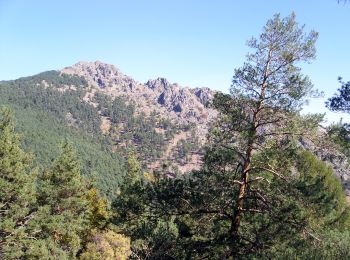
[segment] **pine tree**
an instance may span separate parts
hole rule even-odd
[[[235,200],[235,209],[232,219],[231,227],[232,255],[238,251],[237,246],[241,242],[240,229],[241,223],[244,212],[260,211],[260,209],[249,208],[247,201],[254,192],[249,187],[252,183],[267,180],[262,176],[258,176],[259,172],[265,172],[281,179],[285,178],[276,165],[266,155],[259,158],[253,155],[257,153],[264,154],[264,150],[284,139],[288,140],[291,136],[301,136],[318,121],[312,120],[310,126],[299,127],[307,121],[297,120],[298,112],[305,102],[305,98],[312,93],[312,85],[307,76],[302,75],[301,69],[297,66],[298,62],[307,62],[315,58],[315,44],[318,34],[312,30],[308,35],[303,32],[303,27],[299,27],[295,19],[295,15],[293,14],[286,18],[282,19],[277,15],[267,22],[259,39],[251,39],[248,44],[254,51],[247,56],[247,60],[241,68],[235,70],[231,88],[231,95],[218,94],[213,104],[221,113],[221,119],[218,123],[217,133],[213,143],[218,143],[232,149],[239,159],[236,167],[238,176],[234,183],[240,188]],[[226,144],[217,140],[227,140]]]
[[[97,189],[92,186],[87,191],[85,195],[85,199],[87,200],[87,216],[90,228],[93,229],[104,229],[108,223],[110,217],[110,213],[108,210],[108,203],[107,199],[101,197]]]
[[[140,181],[141,175],[141,166],[134,153],[132,152],[130,152],[128,156],[127,163],[127,174],[125,177],[125,185],[131,185],[138,181]]]
[[[118,196],[113,203],[113,206],[116,211],[117,216],[114,221],[117,226],[122,223],[126,224],[123,229],[131,233],[133,229],[137,228],[139,221],[142,221],[142,218],[135,217],[138,215],[140,216],[147,210],[147,206],[143,204],[141,199],[145,187],[141,177],[141,167],[139,163],[134,154],[135,153],[130,153],[128,157],[127,164],[127,170],[124,182],[121,186],[120,191]]]
[[[86,198],[87,187],[81,176],[81,168],[74,149],[67,141],[63,145],[63,152],[53,163],[52,167],[39,176],[38,185],[38,203],[42,214],[42,218],[37,225],[40,225],[42,232],[37,236],[49,249],[51,256],[58,258],[74,258],[82,246],[84,236],[89,232],[89,219],[91,216],[89,211],[88,202]],[[36,257],[44,257],[37,254]]]
[[[338,89],[338,93],[333,96],[327,100],[326,105],[330,110],[338,112],[350,113],[350,82],[345,82],[341,79],[343,78],[338,78],[339,82],[340,84],[341,82],[341,88]]]
[[[333,142],[337,144],[343,154],[344,153],[349,159],[350,155],[350,149],[349,151],[350,144],[349,140],[350,126],[350,122],[345,122],[341,121],[328,127],[328,134],[330,138]],[[339,88],[337,93],[326,102],[326,106],[332,111],[336,112],[340,112],[350,114],[350,82],[345,82],[339,77],[339,81],[341,84],[341,88]]]
[[[317,33],[304,34],[303,27],[299,27],[293,14],[282,20],[279,15],[268,21],[259,39],[252,39],[249,44],[254,50],[243,67],[235,71],[230,95],[218,94],[213,102],[214,107],[220,112],[219,119],[213,127],[203,169],[184,178],[170,180],[165,178],[142,189],[143,196],[133,187],[133,200],[138,207],[124,207],[124,214],[133,220],[135,216],[148,215],[147,226],[153,226],[152,220],[169,222],[169,216],[175,217],[174,224],[177,235],[172,239],[177,241],[167,245],[166,254],[190,258],[211,258],[216,259],[238,257],[250,254],[259,255],[278,241],[283,241],[287,247],[290,241],[301,241],[307,220],[302,203],[298,198],[299,193],[287,178],[296,178],[293,172],[298,152],[294,139],[305,135],[306,131],[312,132],[320,121],[320,116],[301,117],[298,113],[308,95],[313,94],[311,81],[301,74],[301,69],[296,66],[298,62],[312,60],[315,56],[315,44]],[[142,233],[133,232],[132,240],[142,237]],[[181,255],[182,248],[186,252]]]
[[[31,156],[23,151],[21,147],[19,135],[15,132],[15,128],[12,115],[9,110],[4,108],[0,110],[0,259],[17,259],[22,257],[30,244],[33,240],[33,230],[29,227],[32,220],[35,216],[34,206],[35,202],[35,195],[34,174],[31,170],[32,162]]]

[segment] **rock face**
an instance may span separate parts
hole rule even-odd
[[[72,66],[62,69],[60,73],[73,74],[84,77],[90,85],[90,93],[94,93],[98,90],[113,97],[124,96],[135,102],[138,112],[144,112],[147,116],[152,112],[156,112],[160,115],[170,119],[176,123],[185,124],[194,123],[200,138],[203,140],[207,131],[209,121],[215,118],[217,114],[215,110],[211,109],[206,106],[209,101],[213,98],[214,92],[207,88],[197,88],[193,89],[186,87],[182,87],[175,83],[173,84],[169,82],[164,78],[158,78],[147,82],[143,84],[120,72],[115,66],[103,63],[99,61],[93,62],[79,62]]]
[[[115,66],[103,63],[99,61],[91,62],[85,62],[81,61],[72,66],[64,68],[61,72],[68,74],[75,74],[83,77],[87,80],[90,85],[102,88],[110,87],[114,85],[124,86],[128,86],[136,83],[133,79],[125,75],[118,70]]]

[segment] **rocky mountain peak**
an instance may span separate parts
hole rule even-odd
[[[155,90],[153,89],[162,90],[168,89],[170,88],[172,84],[165,78],[163,78],[159,77],[159,78],[153,80],[149,80],[145,85],[149,88]]]
[[[79,62],[72,66],[64,68],[60,73],[73,74],[84,77],[87,81],[89,85],[89,90],[84,100],[93,103],[94,95],[100,91],[108,95],[113,99],[118,96],[123,96],[136,104],[136,111],[144,113],[148,115],[155,111],[162,117],[170,119],[174,122],[184,124],[193,123],[197,125],[199,136],[204,139],[208,126],[208,122],[214,119],[217,113],[212,109],[206,107],[206,104],[214,97],[214,92],[207,88],[198,88],[192,89],[188,87],[183,87],[175,83],[171,83],[165,78],[160,77],[149,81],[143,84],[124,74],[118,70],[115,66],[98,61],[93,62]]]
[[[61,70],[62,73],[79,75],[83,77],[87,80],[90,85],[99,86],[97,87],[104,88],[109,86],[118,85],[130,85],[136,82],[130,77],[125,75],[118,69],[113,65],[104,63],[100,61],[90,62],[81,61],[69,67],[67,67]]]
[[[71,66],[67,67],[62,70],[62,72],[69,74],[80,72],[87,72],[90,74],[94,73],[97,74],[102,74],[106,76],[117,76],[122,73],[114,66],[114,65],[101,62],[102,61],[87,62],[89,61],[80,61],[75,64]]]
[[[214,97],[214,93],[211,89],[207,88],[196,88],[192,90],[194,91],[193,92],[202,104],[206,106]]]

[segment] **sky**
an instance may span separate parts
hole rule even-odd
[[[325,100],[334,94],[340,86],[337,80],[338,76],[350,81],[350,3],[340,3],[336,0],[207,0],[127,0],[121,1],[93,0],[0,0],[0,80],[14,79],[53,69],[60,69],[80,61],[93,61],[98,60],[115,65],[124,73],[141,82],[158,77],[164,77],[183,86],[198,87],[207,87],[225,92],[229,91],[234,69],[242,65],[249,50],[245,42],[253,36],[258,37],[264,24],[276,13],[286,16],[295,11],[299,24],[305,24],[305,31],[316,30],[320,35],[317,44],[317,59],[310,64],[303,65],[303,73],[310,77],[315,87],[325,93],[325,97],[312,101],[303,111],[315,113],[326,113],[327,123],[343,119],[350,122],[350,115],[329,112],[324,105]]]

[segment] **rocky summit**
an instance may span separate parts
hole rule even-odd
[[[165,116],[178,123],[193,123],[197,125],[197,130],[201,138],[205,136],[208,124],[218,114],[212,109],[207,107],[208,102],[213,98],[215,92],[207,88],[195,88],[183,87],[175,83],[170,83],[166,78],[159,78],[150,80],[143,84],[124,74],[113,65],[97,61],[93,62],[79,62],[74,65],[61,70],[62,73],[83,76],[89,84],[90,90],[85,99],[90,102],[97,90],[106,94],[112,97],[123,96],[131,100],[135,101],[137,112],[143,112],[147,115],[154,111],[158,112],[161,116]]]
[[[96,99],[96,96],[101,94],[107,96],[112,100],[121,97],[125,99],[127,103],[133,103],[135,108],[134,115],[141,115],[152,120],[170,120],[173,129],[170,131],[156,125],[148,131],[154,131],[159,135],[171,135],[168,137],[159,137],[167,141],[157,159],[149,161],[147,166],[151,170],[159,169],[162,165],[167,164],[176,165],[176,169],[183,173],[198,168],[201,163],[201,148],[205,142],[207,132],[211,121],[217,116],[217,112],[208,106],[209,102],[213,99],[215,92],[207,88],[195,88],[183,87],[176,83],[170,83],[166,78],[160,78],[149,80],[144,84],[124,74],[117,68],[113,65],[108,64],[98,61],[94,62],[79,62],[60,71],[61,74],[77,75],[84,78],[88,84],[83,100],[96,108],[100,108],[101,124],[101,130],[106,134],[111,134],[113,126],[117,126],[111,120],[110,115],[106,115],[101,109],[104,105],[101,100]],[[122,122],[117,125],[118,132],[122,133],[126,132],[126,122]],[[127,146],[127,142],[120,142],[120,134],[115,134],[116,146]],[[186,155],[186,160],[179,161],[179,154]],[[138,145],[138,139],[133,137],[133,145]],[[188,148],[190,143],[195,144]],[[186,149],[186,153],[181,151]]]

